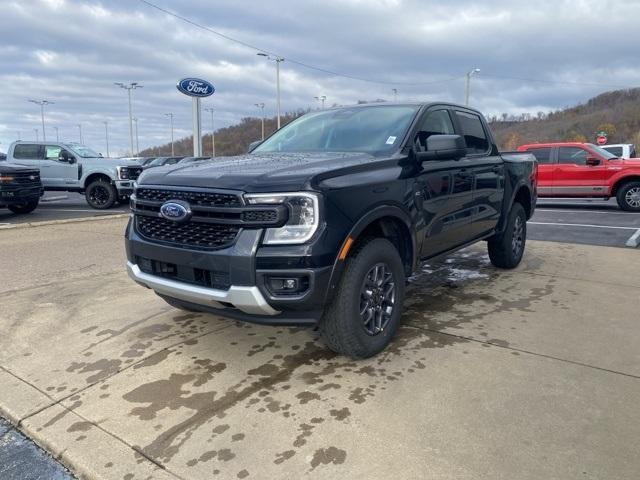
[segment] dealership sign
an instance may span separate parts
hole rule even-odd
[[[184,78],[179,81],[176,86],[179,91],[186,95],[194,97],[207,97],[213,94],[215,90],[214,86],[210,83],[204,80],[196,78]]]

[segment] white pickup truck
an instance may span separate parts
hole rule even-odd
[[[634,144],[611,144],[602,146],[600,147],[619,158],[628,159],[632,158],[636,158],[636,150]]]
[[[26,166],[39,169],[44,191],[68,191],[84,193],[88,204],[94,209],[108,209],[117,202],[126,202],[133,191],[135,181],[142,171],[142,166],[137,162],[130,160],[106,158],[85,146],[72,143],[18,141],[11,144],[7,153],[7,163]]]

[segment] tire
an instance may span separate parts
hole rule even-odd
[[[18,205],[19,204],[12,205],[8,205],[9,210],[16,214],[27,214],[33,212],[37,207],[39,203],[39,200],[35,200],[27,203]]]
[[[511,269],[518,266],[522,258],[525,249],[526,241],[527,220],[525,211],[523,207],[520,203],[514,203],[508,215],[507,223],[504,232],[499,236],[491,238],[488,242],[488,252],[492,264],[497,267],[507,269]]]
[[[399,325],[405,293],[405,270],[398,251],[390,241],[382,238],[374,238],[361,241],[348,259],[336,296],[333,301],[326,309],[319,323],[319,330],[327,346],[335,352],[356,359],[368,358],[382,351],[391,341]],[[376,275],[382,282],[375,282]]]
[[[640,212],[640,182],[636,181],[632,181],[624,184],[618,189],[616,196],[617,202],[621,209],[627,211]]]
[[[86,189],[85,194],[86,201],[92,208],[101,210],[111,208],[116,202],[118,197],[116,189],[111,183],[102,179],[98,179],[89,184]]]

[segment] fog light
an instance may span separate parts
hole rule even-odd
[[[300,294],[307,290],[309,285],[308,278],[290,277],[269,277],[268,282],[269,290],[275,295],[283,295]]]

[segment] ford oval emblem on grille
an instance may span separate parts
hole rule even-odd
[[[189,204],[185,202],[177,200],[172,200],[164,203],[160,208],[160,213],[162,217],[168,220],[179,222],[183,222],[188,221],[192,214]]]

